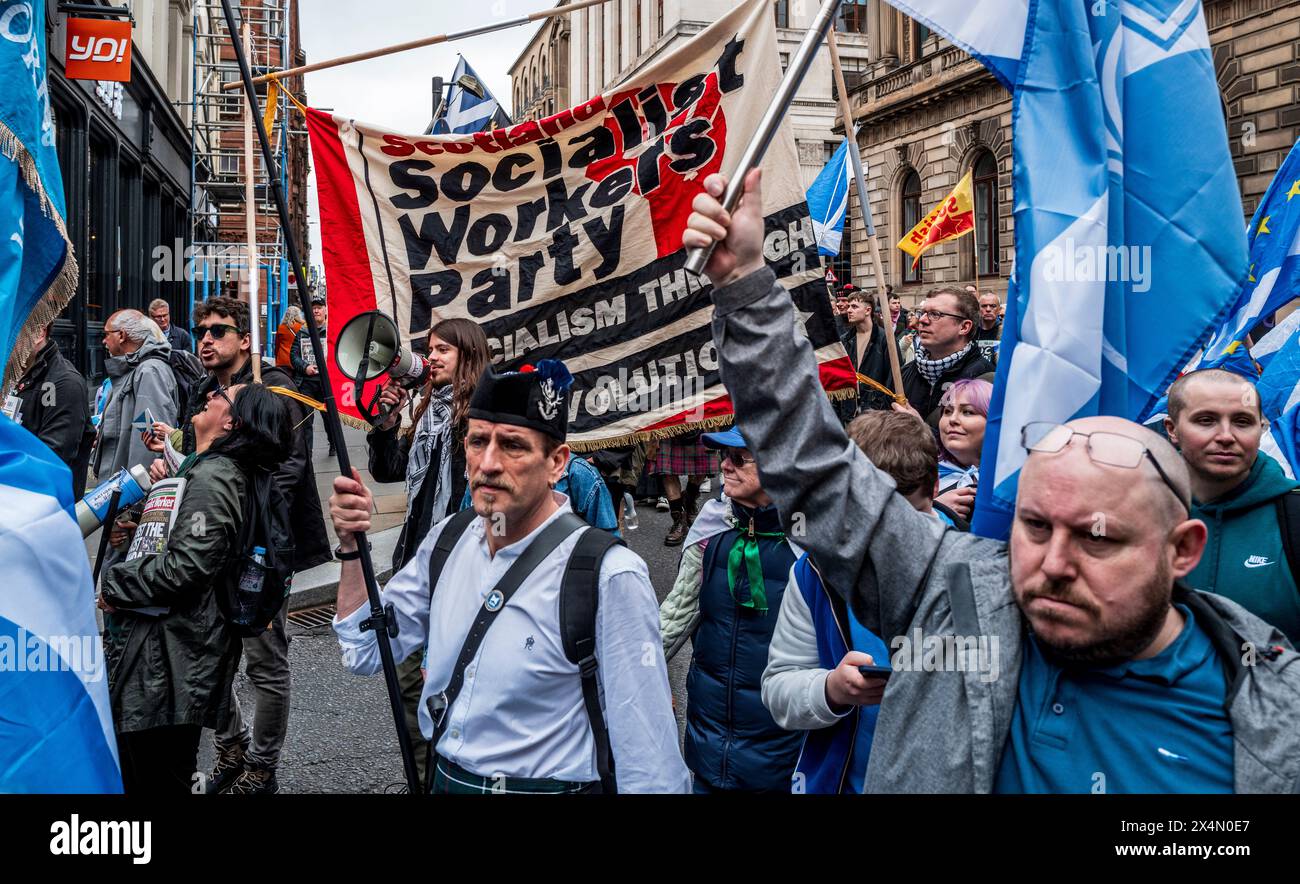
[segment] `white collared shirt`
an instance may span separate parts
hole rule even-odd
[[[436,752],[474,774],[586,782],[598,780],[594,745],[576,666],[568,661],[561,642],[558,610],[561,577],[580,532],[573,533],[543,560],[498,614],[465,672],[463,687],[452,707]],[[599,577],[596,635],[599,678],[620,793],[690,792],[689,777],[681,756],[659,629],[658,606],[644,560],[625,547],[616,545],[604,556]],[[475,519],[449,555],[436,593],[430,594],[428,566],[431,553],[447,519],[432,528],[409,563],[381,591],[384,603],[393,603],[400,631],[393,648],[397,661],[428,645],[427,677],[420,701],[419,722],[426,739],[434,732],[426,701],[441,692],[450,681],[460,649],[489,592],[532,541],[562,513],[571,511],[567,496],[556,494],[559,510],[528,536],[489,555],[484,519]],[[382,670],[375,632],[359,630],[370,609],[366,604],[334,624],[347,670],[369,676]]]

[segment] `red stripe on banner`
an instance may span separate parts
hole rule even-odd
[[[729,394],[704,402],[702,407],[677,413],[642,429],[647,432],[663,428],[681,426],[688,422],[696,422],[734,413],[733,405]],[[847,356],[818,364],[819,376],[822,387],[827,391],[850,388],[856,383],[856,376],[849,358]]]
[[[318,202],[321,218],[322,247],[327,285],[327,349],[328,374],[339,412],[360,418],[349,381],[341,374],[334,362],[338,334],[347,321],[360,313],[378,309],[375,289],[355,185],[356,180],[349,166],[336,121],[332,115],[315,109],[308,109],[306,117],[316,175]]]

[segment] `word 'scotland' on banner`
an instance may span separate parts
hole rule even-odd
[[[570,442],[578,451],[724,424],[732,416],[710,330],[712,308],[705,280],[687,274],[680,236],[706,175],[735,168],[781,78],[770,3],[751,0],[612,91],[544,119],[469,136],[401,135],[312,109],[307,116],[318,185],[332,337],[359,312],[377,309],[394,317],[406,345],[420,351],[434,323],[459,316],[481,324],[498,367],[513,368],[546,357],[563,359],[575,377],[570,403]],[[791,130],[783,126],[767,152],[764,167],[765,258],[794,300],[797,324],[789,331],[808,336],[819,362],[823,387],[834,397],[854,395],[853,370],[834,330]],[[359,391],[331,364],[334,392],[343,414],[357,417],[356,399],[369,399],[382,376]]]

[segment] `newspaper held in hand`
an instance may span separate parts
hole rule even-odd
[[[315,356],[311,341],[310,336],[306,336],[300,342],[300,354],[305,365],[310,366],[316,366]],[[321,340],[321,344],[323,353],[328,359],[328,341],[322,333]]]
[[[160,481],[154,485],[144,503],[138,526],[125,558],[128,562],[146,556],[158,555],[165,551],[183,495],[186,482],[185,478],[169,478]],[[132,609],[131,613],[144,616],[161,616],[169,612],[168,608],[160,606]]]

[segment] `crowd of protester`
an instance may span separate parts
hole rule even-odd
[[[724,791],[834,793],[881,791],[1088,792],[1290,791],[1300,783],[1300,672],[1291,643],[1300,635],[1300,485],[1259,447],[1266,426],[1252,382],[1226,370],[1189,371],[1168,390],[1168,417],[1155,430],[1113,417],[1023,427],[1025,461],[1009,543],[972,535],[1003,311],[997,293],[941,285],[909,309],[888,289],[886,319],[870,294],[846,285],[830,298],[840,340],[858,379],[856,396],[831,400],[822,393],[808,342],[791,334],[791,299],[762,262],[758,175],[735,213],[720,210],[721,176],[710,176],[686,231],[687,245],[718,244],[708,266],[721,373],[735,406],[734,426],[579,454],[567,445],[567,368],[551,359],[505,372],[492,365],[484,330],[469,319],[437,321],[424,343],[430,370],[423,388],[383,387],[380,418],[367,434],[368,470],[377,482],[403,482],[407,503],[383,596],[397,622],[397,673],[421,784],[433,792]],[[358,473],[336,478],[328,509],[339,544],[331,553],[312,463],[313,422],[325,381],[300,309],[290,308],[255,379],[248,306],[237,298],[215,297],[194,306],[192,334],[171,324],[167,302],[112,314],[103,325],[108,393],[92,411],[85,382],[44,329],[12,394],[14,416],[71,466],[75,491],[140,465],[154,481],[185,480],[172,531],[151,556],[134,553],[141,506],[117,514],[98,575],[113,713],[127,793],[274,793],[291,707],[286,603],[250,632],[233,628],[231,608],[250,572],[250,519],[286,526],[287,573],[340,561],[336,630],[347,670],[371,675],[381,668],[355,537],[369,528],[374,499]],[[663,544],[682,548],[677,572],[659,605],[644,561],[616,541],[636,525],[634,499],[661,500],[672,520]],[[679,746],[666,662],[689,647],[684,744]],[[202,727],[216,730],[214,769],[195,773]],[[250,715],[232,689],[242,659],[256,703]],[[326,299],[314,294],[308,306],[325,343]],[[271,503],[253,493],[260,479],[273,483]]]

